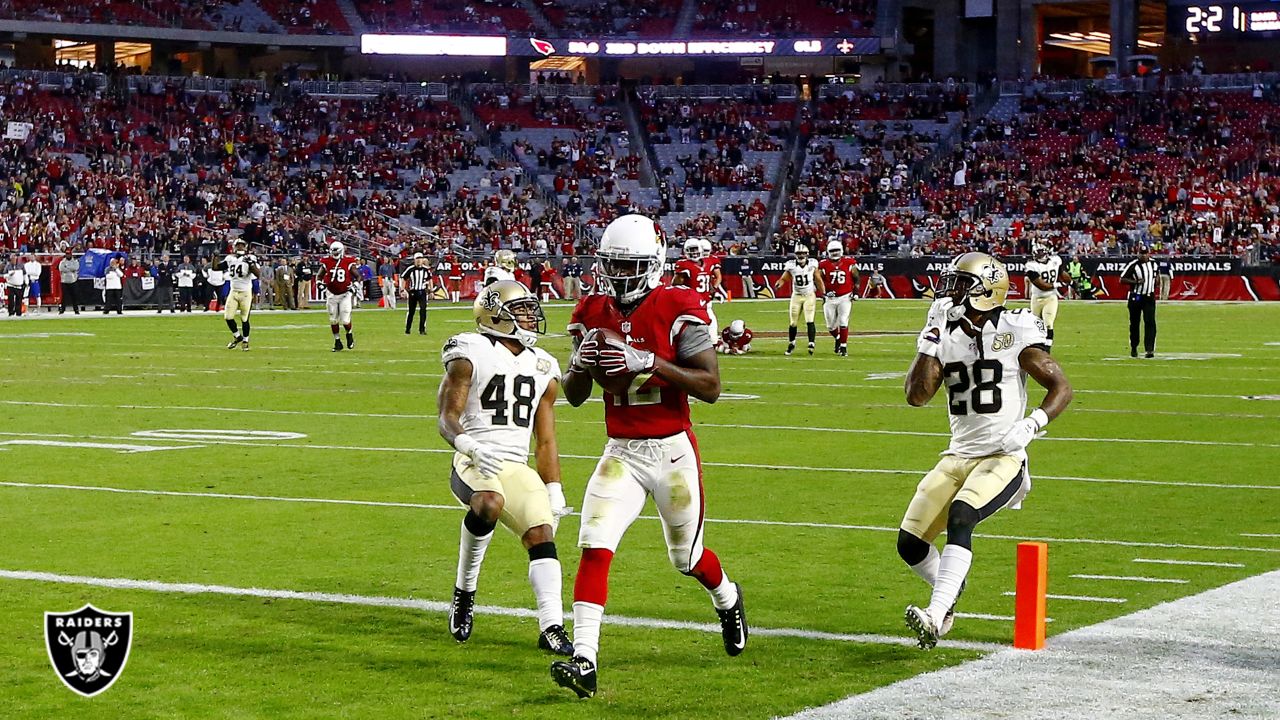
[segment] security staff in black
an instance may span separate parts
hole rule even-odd
[[[1143,342],[1146,358],[1153,358],[1157,331],[1155,312],[1156,308],[1156,294],[1157,271],[1156,264],[1151,260],[1149,248],[1142,244],[1138,249],[1138,257],[1127,264],[1121,274],[1121,282],[1130,286],[1128,305],[1130,323],[1129,328],[1131,357],[1137,357],[1140,325],[1144,324]]]
[[[432,271],[422,253],[415,253],[413,257],[413,265],[407,268],[402,272],[401,277],[408,295],[408,311],[406,319],[405,334],[409,334],[416,309],[419,313],[419,335],[426,335],[427,303],[427,294],[432,282]]]

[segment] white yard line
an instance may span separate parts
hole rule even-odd
[[[435,420],[436,414],[345,412],[305,410],[288,410],[218,406],[116,404],[79,403],[44,401],[0,400],[2,405],[89,409],[111,409],[165,411],[186,411],[328,417],[356,417],[390,419]],[[824,433],[913,437],[949,438],[951,433],[941,432],[829,427],[700,422],[697,428],[761,430],[811,433],[816,432]],[[1178,439],[1094,437],[1073,437],[1048,435],[1040,441],[1137,444],[1280,448],[1280,443],[1264,443]],[[603,421],[590,421],[559,419],[560,424],[583,424],[602,425]]]
[[[1280,485],[1208,483],[1185,481],[1170,481],[1035,474],[1034,479],[1043,480],[1110,484],[1245,490],[1280,491]],[[453,450],[445,448],[407,448],[300,443],[250,442],[223,440],[206,440],[203,445],[226,445],[242,447],[277,448],[312,450],[427,454],[453,454]],[[747,468],[786,472],[797,471],[846,474],[903,475],[923,477],[929,470],[781,465],[702,461],[703,467]],[[131,440],[133,436],[80,435],[10,432],[0,431],[0,437],[47,437],[64,438],[75,437],[93,440]],[[597,461],[599,456],[561,453],[561,459]]]
[[[1060,594],[1046,594],[1046,598],[1056,600],[1114,604],[1122,604],[1128,601],[1126,598],[1122,598]],[[1006,591],[1001,594],[1007,596],[1015,596],[1016,593],[1012,591]]]
[[[1199,720],[1230,717],[1242,720],[1272,720],[1280,716],[1280,694],[1276,693],[1280,648],[1268,640],[1280,634],[1280,613],[1262,612],[1280,593],[1280,570],[1049,638],[1046,650],[1031,652],[1008,649],[961,665],[921,675],[792,716],[797,720],[900,720],[906,717],[936,717],[951,720],[994,720],[1001,718],[1124,720]]]
[[[423,599],[275,589],[247,588],[197,583],[176,583],[120,578],[93,577],[18,570],[0,570],[0,579],[54,583],[178,594],[206,594],[378,607],[389,607],[436,613],[448,613],[450,603]],[[752,635],[853,643],[910,646],[915,644],[914,638],[871,634],[839,633],[792,628],[751,627]],[[720,626],[716,624],[605,614],[604,623],[611,625],[650,629],[681,630],[720,634]],[[533,609],[483,605],[475,607],[478,614],[523,618],[537,618]],[[940,646],[987,652],[1003,649],[1003,645],[981,642],[943,640]]]
[[[1239,568],[1246,567],[1242,563],[1198,561],[1164,559],[1136,558],[1132,562],[1139,563],[1150,564],[1175,565],[1216,567]]]
[[[1237,483],[1200,483],[1181,480],[1148,480],[1124,478],[1090,478],[1077,475],[1047,475],[1037,474],[1035,479],[1085,483],[1118,484],[1125,486],[1151,486],[1226,489],[1247,489],[1251,491],[1280,491],[1280,486]],[[316,443],[217,441],[201,441],[202,445],[227,445],[241,447],[260,447],[293,448],[297,450],[315,450],[377,452],[406,452],[410,454],[452,455],[453,451],[443,447],[378,447],[343,445],[320,445]],[[911,475],[922,478],[929,470],[914,470],[890,468],[830,468],[814,465],[768,465],[749,462],[716,462],[703,460],[703,468],[749,468],[757,470],[786,471],[805,471],[809,473],[862,474],[873,475]],[[132,436],[73,436],[63,433],[24,433],[0,432],[0,437],[43,437],[124,440],[135,438]],[[575,455],[562,452],[561,459],[597,461],[600,457],[595,455]]]
[[[405,508],[462,512],[462,506],[405,502],[284,496],[157,490],[103,486],[0,481],[0,487],[24,489],[41,489],[197,498],[225,499],[255,501]],[[1264,548],[1233,546],[1217,546],[1086,538],[1055,538],[975,533],[975,537],[1004,540],[1110,545],[1118,546],[1234,552],[1280,553],[1280,548]],[[706,522],[712,524],[770,526],[815,529],[898,533],[897,527],[870,525],[753,519],[719,518],[706,518]],[[656,521],[658,516],[641,515],[640,519]]]
[[[1244,537],[1261,538],[1280,538],[1280,534],[1272,533],[1240,533],[1240,536]]]
[[[1159,584],[1188,584],[1190,581],[1186,579],[1172,578],[1163,578],[1140,576],[1119,576],[1096,574],[1071,574],[1071,578],[1093,580],[1132,582],[1150,583]]]

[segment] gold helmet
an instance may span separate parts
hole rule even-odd
[[[508,249],[502,249],[495,252],[494,257],[494,266],[505,269],[514,273],[517,268],[517,260],[514,252]]]
[[[473,315],[479,332],[492,336],[518,340],[526,347],[534,347],[539,336],[546,333],[546,319],[537,297],[521,283],[513,280],[501,280],[482,288],[473,304]],[[532,323],[532,328],[524,326]]]
[[[986,253],[971,252],[958,256],[942,275],[937,292],[938,297],[951,297],[955,308],[968,307],[980,312],[986,312],[1004,305],[1009,288],[1009,276],[1004,264]]]

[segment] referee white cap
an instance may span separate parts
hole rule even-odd
[[[418,252],[413,255],[414,260],[423,258],[424,257],[422,253]]]

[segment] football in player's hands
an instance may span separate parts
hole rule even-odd
[[[617,366],[608,366],[600,364],[600,352],[609,350],[611,355],[617,355],[616,348],[609,346],[610,341],[625,344],[626,338],[616,331],[606,328],[597,328],[589,332],[584,338],[583,346],[593,341],[596,352],[596,362],[585,366],[596,384],[614,396],[625,396],[630,389],[638,374],[627,370],[619,370]]]

